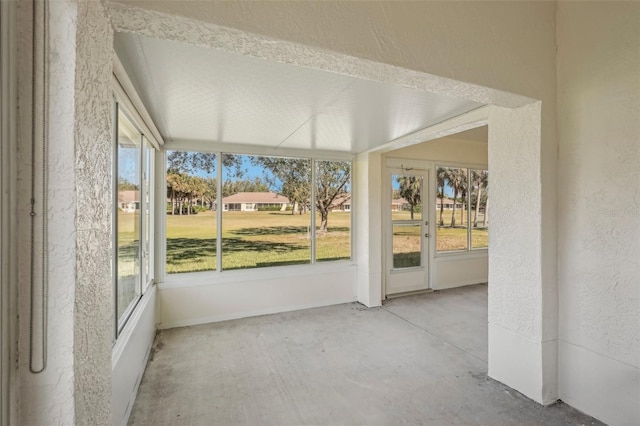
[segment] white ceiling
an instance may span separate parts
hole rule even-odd
[[[257,145],[271,147],[341,151],[355,153],[374,148],[397,138],[479,107],[478,103],[428,93],[395,85],[368,80],[204,48],[130,34],[117,33],[115,40],[116,51],[156,125],[166,140],[192,140]]]

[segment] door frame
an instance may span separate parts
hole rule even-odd
[[[430,291],[432,287],[432,263],[434,245],[433,240],[433,214],[431,206],[432,202],[433,180],[432,162],[427,161],[392,158],[384,158],[384,175],[382,189],[382,217],[383,249],[382,300],[399,295]],[[427,181],[423,183],[422,205],[423,205],[421,234],[429,234],[428,238],[423,237],[422,254],[424,272],[425,288],[418,290],[388,294],[392,256],[392,223],[390,206],[392,198],[391,176],[396,171],[404,169],[408,172],[415,171],[423,175]],[[427,225],[423,224],[426,219]]]

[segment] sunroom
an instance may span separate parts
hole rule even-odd
[[[33,2],[2,2],[2,272],[2,416],[26,424],[121,424],[129,416],[157,331],[210,323],[219,326],[262,315],[347,306],[372,314],[414,297],[437,296],[456,287],[485,282],[486,374],[545,406],[561,399],[604,420],[623,424],[637,418],[637,332],[637,296],[634,228],[620,210],[579,209],[595,200],[606,201],[611,187],[599,162],[635,183],[635,121],[628,117],[636,108],[634,68],[637,8],[619,3],[311,2],[268,3],[119,1]],[[394,336],[367,331],[353,342],[392,342]]]
[[[114,118],[114,200],[136,189],[143,195],[139,211],[114,210],[114,291],[117,300],[114,330],[114,417],[127,417],[156,330],[357,301],[367,306],[378,306],[387,298],[488,282],[488,156],[490,99],[450,92],[445,88],[426,90],[430,77],[407,72],[399,77],[393,68],[383,66],[364,72],[368,62],[347,57],[325,57],[319,63],[301,64],[249,52],[235,51],[233,45],[209,46],[164,36],[156,37],[124,28],[114,36],[113,114]],[[522,97],[500,94],[515,106],[534,102]],[[232,209],[228,201],[235,198],[253,200],[250,210],[242,202]],[[340,211],[333,205],[348,202],[349,209]],[[260,198],[265,208],[254,208]]]

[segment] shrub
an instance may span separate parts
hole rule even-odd
[[[280,211],[282,207],[278,206],[259,206],[258,209],[258,211]]]

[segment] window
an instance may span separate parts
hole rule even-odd
[[[437,167],[436,222],[436,248],[438,252],[459,251],[484,248],[488,248],[488,214],[487,210],[488,202],[488,174],[487,170],[453,167]]]
[[[471,245],[472,249],[483,248],[488,248],[488,170],[481,170],[471,169],[470,174],[472,191],[470,197],[470,209],[471,215],[470,220],[471,228]]]
[[[334,161],[316,161],[316,189],[315,193],[316,217],[316,261],[347,259],[351,258],[351,208],[351,163]]]
[[[119,104],[116,104],[117,112],[117,125],[115,153],[117,213],[115,219],[116,227],[115,280],[115,290],[116,298],[115,307],[117,331],[121,330],[136,304],[153,279],[152,263],[153,249],[152,233],[153,221],[153,181],[152,177],[153,167],[154,148]]]
[[[307,158],[293,158],[255,155],[223,154],[193,152],[171,151],[167,157],[167,273],[174,273],[221,269],[228,270],[303,264],[351,258],[351,163],[347,161],[318,161]],[[192,192],[199,186],[208,188],[202,195],[202,200]],[[221,181],[217,182],[217,167],[221,167]]]
[[[216,158],[215,154],[178,151],[168,151],[166,181],[167,192],[166,215],[166,272],[170,274],[174,273],[216,270],[217,261],[216,252],[217,219],[216,202],[217,184],[215,176]]]
[[[391,190],[392,250],[394,269],[422,267],[422,209],[423,177],[414,175],[402,175],[392,174],[391,179]]]
[[[310,263],[311,259],[310,215],[311,177],[311,161],[307,159],[297,159],[277,157],[223,154],[223,203],[238,206],[223,213],[222,220],[222,270],[240,269]]]

